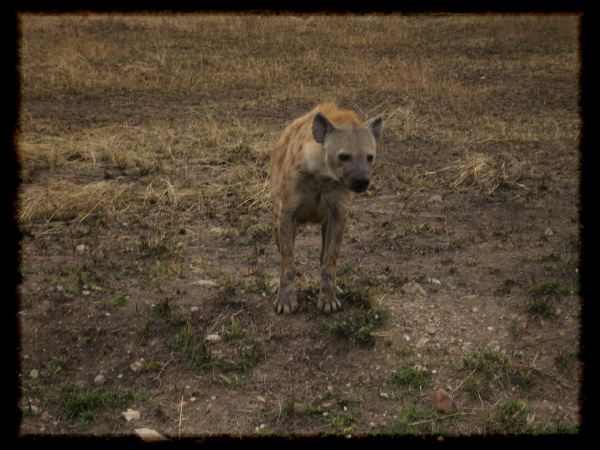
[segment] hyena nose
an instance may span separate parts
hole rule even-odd
[[[353,181],[351,187],[353,191],[358,193],[366,191],[370,182],[369,178],[358,178],[354,180]]]

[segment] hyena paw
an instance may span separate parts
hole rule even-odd
[[[338,311],[341,307],[341,302],[334,296],[325,296],[321,294],[318,299],[317,306],[320,311],[326,313]]]
[[[288,314],[297,311],[299,307],[294,290],[292,289],[283,292],[279,292],[273,304],[275,310],[277,314],[283,313]]]

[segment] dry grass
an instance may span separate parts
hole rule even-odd
[[[467,153],[464,158],[460,159],[454,164],[435,172],[430,172],[427,174],[433,174],[448,170],[458,173],[449,186],[454,190],[463,188],[476,193],[482,193],[486,195],[492,195],[499,187],[513,187],[517,186],[524,187],[519,181],[528,176],[532,176],[534,172],[534,166],[530,161],[524,160],[520,160],[508,153],[504,152],[496,156],[491,156],[480,153]]]
[[[80,223],[92,216],[98,216],[108,219],[114,216],[117,210],[122,210],[127,207],[127,201],[131,198],[128,192],[131,187],[128,183],[119,183],[111,181],[100,181],[88,183],[83,185],[67,181],[53,181],[44,186],[34,185],[25,187],[20,198],[21,206],[18,221],[22,222],[45,221],[72,221]]]

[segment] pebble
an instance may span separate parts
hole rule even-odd
[[[77,255],[82,255],[88,252],[89,251],[89,247],[87,245],[83,244],[78,244],[80,245],[77,245],[75,250]]]
[[[105,382],[105,376],[101,374],[98,374],[94,379],[94,383],[97,384],[101,384]]]
[[[440,388],[434,392],[432,400],[434,408],[441,412],[448,413],[453,407],[453,401],[450,395],[444,390]]]
[[[144,441],[147,442],[151,442],[164,441],[167,439],[162,435],[153,429],[145,428],[138,428],[134,429],[134,433]]]
[[[199,311],[199,307],[197,306],[193,306],[191,307],[190,308],[190,312],[195,312]]]
[[[30,378],[35,379],[37,379],[39,376],[39,371],[36,369],[32,369],[29,373]]]
[[[121,413],[121,414],[128,422],[132,420],[139,420],[141,416],[140,412],[139,411],[128,408],[127,410]]]
[[[130,365],[130,369],[134,372],[136,372],[140,370],[143,365],[144,364],[140,361],[136,361]]]
[[[416,346],[418,348],[422,348],[426,346],[429,342],[430,341],[429,338],[425,337],[422,337],[417,341]]]
[[[221,341],[222,337],[218,334],[208,334],[205,339],[207,342],[214,343]]]
[[[554,233],[552,229],[548,227],[544,232],[544,235],[547,236],[553,236],[554,234]]]

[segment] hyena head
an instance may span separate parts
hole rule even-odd
[[[312,130],[315,141],[323,146],[328,172],[332,175],[347,188],[357,193],[366,191],[370,182],[371,170],[376,155],[376,145],[381,133],[382,123],[382,117],[378,116],[362,124],[346,123],[336,126],[321,113],[317,113],[314,119]]]

